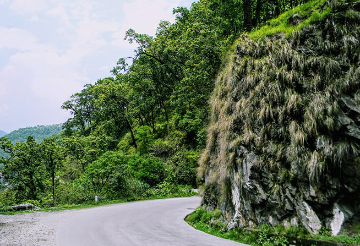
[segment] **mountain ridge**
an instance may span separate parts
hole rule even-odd
[[[4,131],[0,130],[0,137],[2,137],[8,134],[9,133],[7,133]]]

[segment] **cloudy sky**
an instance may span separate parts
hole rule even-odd
[[[190,7],[195,0],[0,0],[0,130],[10,132],[19,128],[30,126],[55,124],[64,122],[69,117],[68,113],[61,109],[61,105],[73,94],[80,91],[86,83],[94,83],[97,79],[109,76],[109,72],[120,57],[133,56],[133,51],[136,47],[123,40],[127,29],[132,28],[137,32],[154,35],[157,27],[161,20],[175,21],[171,10],[178,6]]]

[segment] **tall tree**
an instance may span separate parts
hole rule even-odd
[[[37,200],[44,191],[45,187],[45,171],[41,163],[41,157],[39,149],[39,144],[35,142],[33,137],[29,136],[25,143],[17,143],[11,147],[6,139],[7,138],[2,138],[1,144],[1,148],[6,150],[10,153],[10,157],[5,163],[3,170],[4,175],[11,185],[14,190],[16,195],[19,200],[24,200],[28,199]]]
[[[40,146],[41,159],[46,168],[47,174],[50,177],[51,181],[51,188],[53,200],[55,200],[55,188],[56,184],[55,183],[56,173],[61,167],[62,161],[64,158],[64,150],[61,146],[57,144],[53,138],[48,138],[50,139],[44,139]]]

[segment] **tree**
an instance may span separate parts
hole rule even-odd
[[[125,85],[120,83],[112,78],[106,78],[97,82],[94,89],[96,96],[95,102],[97,110],[96,113],[96,119],[98,123],[103,122],[105,123],[110,121],[113,128],[113,132],[115,139],[120,139],[126,130],[130,131],[134,146],[137,147],[132,124],[133,119],[129,107],[128,93],[129,88]]]
[[[63,128],[67,134],[67,135],[71,135],[74,131],[80,130],[84,134],[89,134],[89,132],[86,132],[87,127],[91,126],[93,118],[93,114],[95,110],[94,102],[93,85],[88,84],[80,93],[76,93],[70,97],[72,98],[64,103],[61,108],[69,111],[73,117],[67,120],[64,124]]]
[[[1,139],[1,148],[7,150],[10,154],[10,158],[6,160],[5,165],[2,171],[4,175],[11,185],[16,194],[18,200],[25,200],[27,199],[38,200],[45,189],[45,170],[43,165],[41,165],[41,157],[39,145],[30,135],[25,143],[17,143],[11,146],[5,137]]]
[[[57,171],[61,168],[62,162],[64,158],[64,148],[57,144],[53,138],[48,138],[50,139],[44,139],[42,143],[40,145],[40,152],[42,161],[45,166],[47,173],[51,180],[51,184],[52,196],[53,200],[55,200],[55,180]]]
[[[107,195],[109,193],[126,193],[127,185],[127,179],[132,179],[131,175],[126,156],[117,152],[112,152],[110,151],[103,154],[98,160],[93,162],[89,164],[84,174],[81,178],[81,183],[87,187],[94,195],[103,196]]]

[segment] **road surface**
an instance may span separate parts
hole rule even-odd
[[[114,245],[121,246],[180,246],[240,246],[245,244],[236,243],[232,241],[218,238],[194,229],[184,221],[184,217],[200,205],[201,197],[191,197],[189,198],[178,198],[135,202],[112,205],[83,210],[78,214],[73,214],[72,217],[65,220],[58,226],[56,236],[56,242],[58,246],[110,246]]]

